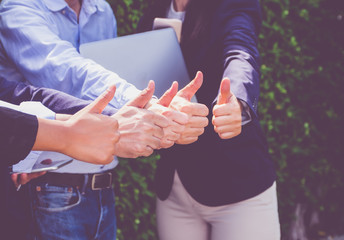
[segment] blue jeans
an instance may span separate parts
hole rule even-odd
[[[33,216],[36,223],[37,238],[41,240],[64,240],[68,239],[79,240],[116,240],[116,226],[114,193],[112,188],[107,188],[99,190],[92,190],[87,187],[83,193],[76,187],[68,187],[54,186],[46,184],[31,184],[30,189],[30,196],[32,204]]]

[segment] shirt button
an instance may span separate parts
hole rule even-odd
[[[65,15],[66,11],[64,10],[62,10],[62,14]]]

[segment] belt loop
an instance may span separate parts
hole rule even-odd
[[[84,174],[84,181],[82,187],[81,192],[84,196],[86,189],[89,177],[89,175],[88,174]]]

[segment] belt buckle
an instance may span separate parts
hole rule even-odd
[[[108,172],[109,173],[103,173],[93,174],[92,179],[91,189],[94,190],[100,190],[104,188],[108,188],[111,187],[112,181],[112,173]],[[97,186],[97,182],[96,184],[97,179],[98,179],[101,181],[100,185],[102,186]],[[99,179],[100,178],[106,178],[108,177],[108,181],[107,184],[104,184],[104,181],[107,180],[107,179]]]

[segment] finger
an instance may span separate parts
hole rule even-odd
[[[175,141],[180,138],[180,133],[182,132],[178,131],[178,128],[170,127],[166,129],[164,129],[164,135],[162,139],[163,142],[165,139],[171,141]]]
[[[188,123],[189,118],[187,114],[185,113],[180,112],[170,109],[162,113],[162,115],[171,120],[179,124],[183,125]]]
[[[174,81],[172,84],[172,85],[163,95],[158,101],[157,103],[163,106],[168,107],[170,104],[175,95],[177,94],[178,90],[178,82]]]
[[[195,78],[187,85],[177,93],[177,95],[186,99],[190,101],[191,99],[202,85],[203,81],[203,73],[199,71],[198,71]]]
[[[222,116],[214,118],[213,118],[212,122],[214,126],[220,127],[218,126],[224,126],[228,125],[229,126],[240,127],[241,125],[241,118],[236,118],[233,116]]]
[[[197,141],[198,139],[198,137],[186,137],[177,141],[178,144],[190,144]]]
[[[86,107],[85,106],[84,111],[91,113],[95,113],[100,114],[108,104],[113,98],[116,90],[116,86],[114,85],[110,85],[107,90],[104,92],[96,99],[90,104]]]
[[[164,130],[160,127],[156,125],[152,125],[154,126],[150,126],[152,135],[156,138],[158,139],[162,139],[164,136]]]
[[[230,80],[228,78],[224,78],[221,82],[220,88],[220,92],[217,103],[219,105],[223,104],[228,103],[231,96],[230,87]]]
[[[179,135],[185,131],[185,126],[187,125],[180,124],[173,121],[172,122],[171,120],[170,125],[168,128],[164,128],[164,132],[165,134],[164,138],[167,138],[171,140],[174,139],[176,140],[175,137],[171,136],[170,135],[170,134],[174,135],[175,134],[177,134]],[[176,138],[178,139],[180,137]],[[171,133],[175,133],[173,134]]]
[[[202,116],[205,117],[209,114],[209,110],[206,105],[198,103],[193,103],[189,102],[189,103],[182,107],[180,111],[190,115]]]
[[[153,150],[154,149],[158,149],[160,148],[161,140],[160,138],[155,138],[157,137],[152,136],[149,140],[145,141],[146,147],[147,150],[147,147]],[[141,153],[141,155],[146,156],[146,154],[145,153]],[[151,151],[150,154],[148,156],[152,153]]]
[[[147,146],[145,151],[143,155],[141,156],[147,157],[151,155],[154,151],[154,149],[149,146]]]
[[[224,133],[220,133],[219,136],[221,139],[229,139],[234,137],[240,134],[240,132],[226,132]]]
[[[164,139],[161,143],[160,148],[169,148],[173,146],[175,142],[176,141],[172,141],[168,139]]]
[[[214,127],[215,132],[220,133],[218,134],[231,133],[238,133],[238,135],[241,131],[241,126],[239,125],[240,126],[228,125],[221,125],[223,126],[218,126]]]
[[[15,173],[11,175],[11,178],[16,188],[17,186],[18,188],[18,184],[19,185],[17,181],[18,177],[18,174]]]
[[[186,129],[183,134],[183,137],[197,137],[203,134],[204,132],[204,128],[197,128],[189,127],[191,128],[186,128]]]
[[[146,120],[148,120],[154,124],[155,125],[161,128],[165,128],[169,126],[169,120],[167,119],[168,118],[162,115],[154,114],[149,117],[151,118]]]
[[[144,107],[151,99],[154,93],[155,89],[155,85],[154,81],[150,80],[148,84],[147,88],[142,91],[141,92],[136,98],[132,100],[126,105],[131,106],[132,106],[140,108],[144,108]]]
[[[221,105],[215,105],[213,109],[213,116],[220,117],[218,116],[232,115],[236,112],[230,109],[229,104],[223,104]]]
[[[204,117],[194,116],[192,116],[189,120],[188,126],[196,127],[200,127],[203,128],[207,126],[209,122],[208,118]]]
[[[21,176],[20,177],[18,183],[19,181],[19,184],[23,185],[30,181],[28,174],[24,173],[23,173],[19,175]]]

